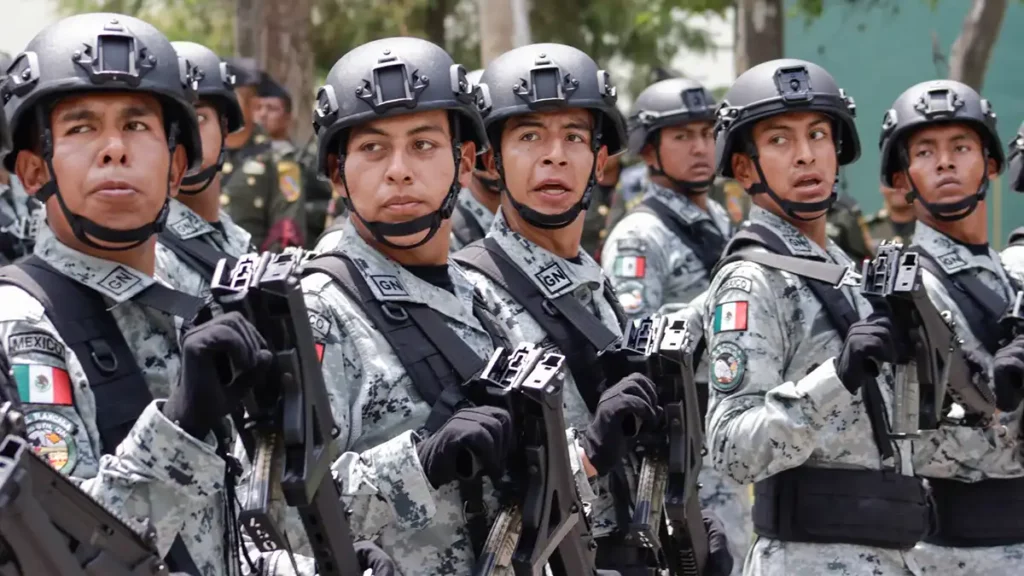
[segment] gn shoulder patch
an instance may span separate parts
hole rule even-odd
[[[709,355],[710,360],[711,382],[715,389],[723,393],[731,393],[739,387],[745,374],[746,360],[746,354],[741,347],[731,342],[721,342],[715,346]]]
[[[301,168],[295,161],[286,160],[278,163],[277,167],[279,178],[279,189],[288,202],[294,202],[299,199],[301,192]]]

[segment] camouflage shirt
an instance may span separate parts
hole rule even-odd
[[[458,206],[457,210],[462,209],[465,214],[469,214],[480,228],[485,234],[490,229],[494,219],[494,214],[478,200],[473,195],[472,191],[467,188],[463,188],[460,192],[457,201]],[[454,253],[460,249],[465,245],[455,236],[454,232],[450,234],[450,253]]]
[[[9,177],[9,184],[0,184],[0,258],[5,259],[10,262],[31,253],[42,217],[42,205],[36,200],[28,196],[17,177],[11,173]]]

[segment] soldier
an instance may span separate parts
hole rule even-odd
[[[634,469],[624,458],[633,452],[631,439],[623,434],[624,422],[639,428],[654,426],[659,408],[654,384],[641,374],[633,374],[601,389],[605,378],[597,354],[621,338],[625,319],[609,284],[595,261],[580,249],[580,237],[593,190],[609,156],[620,152],[625,142],[623,119],[615,107],[615,89],[607,73],[582,51],[561,44],[535,44],[508,51],[489,64],[481,79],[482,91],[491,98],[484,119],[493,148],[488,171],[501,182],[502,202],[487,238],[460,251],[454,259],[468,268],[467,274],[510,341],[537,343],[566,355],[570,373],[564,388],[564,408],[572,445],[593,485],[580,488],[597,492],[592,509],[593,532],[598,544],[597,567],[627,575],[650,574],[637,543],[626,538]],[[728,574],[733,565],[727,549],[719,551],[707,568],[709,574]]]
[[[0,166],[0,264],[6,264],[31,253],[38,227],[41,206],[39,202],[27,195],[16,176]],[[8,53],[0,51],[0,71],[6,72],[12,61]]]
[[[606,226],[611,206],[615,199],[616,191],[621,173],[621,153],[620,155],[610,156],[602,173],[598,175],[597,185],[593,193],[592,208],[587,210],[586,214],[581,242],[581,246],[599,263],[601,250],[609,230]]]
[[[613,284],[620,303],[628,316],[638,318],[653,314],[664,304],[685,304],[707,288],[710,273],[732,232],[729,215],[721,205],[708,199],[707,193],[714,180],[712,131],[715,103],[712,95],[700,83],[677,77],[648,86],[637,98],[629,115],[629,152],[643,158],[648,171],[643,199],[610,233],[604,252],[603,268]]]
[[[339,186],[350,214],[343,228],[344,243],[308,263],[302,286],[340,434],[337,440],[345,452],[335,464],[355,534],[376,540],[394,559],[401,573],[461,576],[471,571],[476,551],[486,537],[495,502],[491,497],[490,483],[459,482],[455,462],[465,448],[491,478],[501,474],[513,427],[508,412],[492,408],[466,408],[455,412],[440,391],[460,383],[482,368],[494,347],[482,313],[473,308],[473,289],[459,269],[448,265],[450,218],[459,189],[469,183],[477,150],[487,145],[477,106],[477,94],[461,69],[443,49],[422,39],[389,38],[358,46],[335,63],[318,95],[314,123],[318,138],[318,169]],[[432,325],[431,339],[406,322],[411,316]]]
[[[305,204],[307,230],[305,232],[306,241],[312,243],[323,233],[328,214],[328,206],[332,197],[332,189],[329,183],[317,177],[315,163],[315,146],[312,135],[304,147],[299,147],[291,140],[292,108],[292,100],[286,89],[264,72],[257,91],[261,101],[254,119],[267,133],[271,139],[271,145],[282,181],[281,188],[294,185],[294,167],[298,165],[301,175],[298,184],[301,190],[300,198]],[[285,183],[286,175],[289,180]]]
[[[906,244],[913,236],[916,219],[913,204],[906,199],[906,191],[892,188],[883,184],[879,187],[883,198],[883,207],[866,221],[872,241],[872,250],[875,250],[882,240],[891,240]]]
[[[707,293],[704,320],[711,384],[706,444],[715,468],[742,484],[755,483],[753,514],[756,541],[747,556],[744,571],[747,576],[810,574],[862,574],[906,576],[914,566],[906,553],[929,529],[926,488],[913,475],[909,442],[889,440],[886,418],[891,406],[891,370],[878,371],[877,363],[892,360],[890,325],[887,315],[877,314],[857,290],[810,279],[804,260],[841,269],[853,263],[826,235],[825,213],[835,200],[838,169],[859,157],[860,147],[854,121],[854,103],[823,68],[807,61],[784,59],[759,64],[740,75],[725,96],[716,121],[716,167],[722,176],[736,179],[753,197],[749,225],[733,236]]]
[[[834,242],[856,262],[860,262],[873,255],[873,245],[868,227],[858,203],[853,197],[840,192],[835,202],[830,208],[826,216],[826,232],[830,239]]]
[[[452,227],[450,249],[452,253],[473,242],[483,238],[493,222],[495,212],[500,202],[500,191],[496,182],[487,176],[484,159],[486,152],[480,152],[477,157],[470,185],[460,191],[452,217]],[[467,79],[474,85],[478,84],[483,70],[475,70],[467,74]]]
[[[96,13],[71,16],[46,27],[26,46],[0,87],[14,138],[13,152],[5,157],[5,166],[16,173],[28,192],[46,205],[46,225],[40,228],[33,255],[0,271],[0,346],[10,359],[24,408],[29,438],[40,455],[106,507],[116,511],[141,532],[147,525],[155,529],[156,545],[172,570],[207,576],[235,574],[238,566],[234,537],[226,528],[234,504],[225,496],[231,479],[224,462],[229,443],[219,424],[270,358],[257,331],[237,314],[227,315],[189,331],[179,346],[176,319],[191,317],[199,301],[169,288],[165,279],[154,276],[156,235],[167,219],[169,201],[187,170],[200,166],[201,154],[192,83],[169,41],[151,25],[126,15]],[[240,378],[226,382],[212,366],[229,358]]]
[[[884,118],[880,141],[882,182],[887,186],[907,191],[918,219],[911,247],[920,257],[924,287],[938,310],[948,310],[974,378],[999,391],[1006,387],[1020,389],[1024,368],[1024,338],[1002,340],[999,322],[1022,286],[1005,271],[996,252],[988,244],[988,217],[985,197],[991,180],[997,178],[1005,162],[996,126],[996,115],[988,101],[967,85],[949,79],[916,84],[898,97]],[[1024,489],[1024,467],[1018,455],[1019,395],[1001,396],[995,426],[975,427],[969,421],[943,423],[936,432],[914,443],[915,473],[929,479],[939,526],[913,552],[925,573],[955,576],[1020,574],[1019,560],[1024,554],[1021,493]]]
[[[252,242],[261,250],[277,250],[291,246],[304,246],[305,222],[304,204],[301,200],[301,175],[298,165],[294,163],[278,164],[274,159],[270,139],[254,120],[259,101],[257,92],[259,73],[251,59],[228,60],[235,78],[235,90],[245,121],[242,129],[228,135],[226,140],[227,156],[222,168],[220,204],[236,223],[252,234]]]
[[[251,251],[250,234],[234,223],[220,207],[221,171],[225,155],[224,142],[228,134],[241,128],[244,122],[241,109],[233,91],[233,77],[227,65],[208,47],[189,42],[173,42],[173,46],[179,57],[185,60],[196,83],[199,100],[195,105],[203,151],[202,165],[199,170],[184,177],[178,198],[171,200],[166,228],[161,232],[157,250],[158,269],[181,291],[204,298],[208,295],[210,282],[220,258],[233,259]]]
[[[1010,143],[1007,161],[1008,165],[1008,180],[1010,188],[1016,192],[1024,193],[1024,147],[1024,123],[1022,123],[1014,140]],[[1008,244],[1001,254],[1002,262],[1007,268],[1020,276],[1024,276],[1024,226],[1013,231],[1008,240]]]

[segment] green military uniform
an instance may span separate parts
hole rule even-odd
[[[874,252],[874,247],[870,241],[870,237],[865,219],[856,201],[848,195],[840,194],[839,198],[828,211],[826,227],[828,236],[845,252],[856,262],[872,256]]]
[[[305,209],[306,228],[303,232],[307,247],[312,247],[318,237],[323,233],[332,195],[332,186],[327,182],[317,178],[315,142],[311,141],[313,148],[308,147],[302,150],[289,140],[273,140],[272,147],[276,162],[279,168],[279,174],[285,171],[281,169],[282,164],[290,168],[297,164],[301,173],[300,185],[301,189],[300,200]]]
[[[867,220],[868,230],[873,242],[875,249],[882,240],[893,240],[905,244],[909,243],[914,233],[916,220],[912,220],[908,222],[893,222],[890,217],[889,211],[884,207]]]
[[[287,246],[302,246],[304,242],[305,224],[305,212],[301,197],[301,168],[293,161],[276,161],[269,138],[262,129],[256,126],[246,144],[238,149],[227,151],[227,157],[222,170],[222,185],[221,204],[232,220],[251,234],[254,245],[264,250],[278,250]]]
[[[729,179],[717,178],[713,187],[709,193],[709,197],[725,207],[730,217],[732,224],[737,227],[748,218],[751,205],[751,198],[737,181]]]
[[[581,239],[581,245],[584,250],[596,259],[599,259],[599,250],[607,233],[606,222],[612,200],[615,195],[615,188],[598,185],[594,188],[590,205],[585,215],[584,227]]]

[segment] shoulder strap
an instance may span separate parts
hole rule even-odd
[[[218,262],[222,259],[227,258],[229,267],[232,267],[237,259],[197,238],[183,239],[166,229],[159,234],[159,241],[193,269],[201,273],[208,281],[212,280]]]
[[[677,237],[695,254],[709,274],[721,257],[726,241],[712,224],[707,221],[702,221],[692,224],[685,221],[677,214],[664,204],[653,197],[647,197],[633,210],[653,214],[674,232]]]
[[[1010,233],[1008,241],[1008,246],[1017,246],[1024,245],[1024,227],[1019,227]]]
[[[328,253],[315,258],[304,265],[304,274],[319,272],[326,274],[342,288],[353,303],[357,304],[388,343],[409,375],[417,391],[432,408],[425,427],[428,432],[433,432],[447,420],[463,399],[459,389],[460,385],[474,376],[482,369],[485,363],[447,324],[440,314],[427,306],[416,304],[378,301],[353,263],[341,253]]]
[[[484,237],[486,233],[475,219],[464,206],[457,204],[452,215],[452,232],[463,246],[467,245]]]

